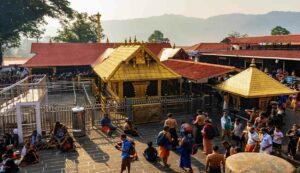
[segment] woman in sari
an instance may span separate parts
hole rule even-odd
[[[194,172],[192,171],[191,162],[191,156],[193,148],[192,148],[193,146],[192,145],[194,140],[192,134],[187,132],[184,132],[184,136],[181,140],[180,145],[180,168],[184,170],[184,171],[188,171],[184,168],[189,168],[189,172]]]
[[[30,142],[29,140],[28,142],[26,142],[22,150],[22,159],[19,166],[22,167],[24,167],[28,165],[38,163],[39,161],[39,157],[37,153],[36,152],[35,148]]]

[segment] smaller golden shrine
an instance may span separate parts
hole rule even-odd
[[[167,80],[175,79],[179,79],[182,77],[177,74],[160,62],[159,58],[148,49],[144,44],[130,44],[121,46],[112,51],[110,55],[99,63],[94,65],[93,69],[100,78],[102,84],[105,84],[107,89],[112,91],[115,97],[119,98],[128,97],[128,98],[133,97],[157,96],[161,96],[162,81]]]
[[[287,95],[294,94],[295,91],[282,84],[278,81],[269,76],[263,72],[256,68],[255,61],[253,58],[252,62],[249,68],[245,70],[216,86],[216,88],[222,91],[227,92],[231,94],[232,101],[235,109],[239,109],[245,106],[247,102],[258,103],[253,107],[258,107],[262,110],[265,110],[268,104],[272,97],[277,96]],[[241,99],[242,101],[244,103],[241,103]]]

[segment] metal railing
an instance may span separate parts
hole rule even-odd
[[[52,102],[52,104],[46,105],[42,104],[40,108],[41,116],[42,130],[49,131],[55,122],[59,121],[64,124],[69,128],[72,128],[73,117],[72,116],[72,108],[77,104],[79,104],[85,108],[85,122],[88,129],[98,124],[105,113],[108,113],[111,118],[113,123],[120,126],[128,116],[128,111],[131,111],[132,106],[146,104],[161,104],[162,108],[164,114],[168,112],[192,112],[202,104],[202,98],[196,98],[189,96],[155,96],[139,98],[132,98],[116,99],[101,97],[102,103],[95,103],[92,93],[94,89],[91,81],[78,82],[72,81],[46,82],[45,78],[42,80],[38,81],[40,85],[34,85],[35,79],[29,80],[21,85],[23,88],[36,86],[38,90],[41,88],[43,92],[47,92],[48,96],[52,95],[56,102]],[[17,123],[16,116],[16,109],[11,109],[10,111],[6,111],[1,118],[5,132],[11,132],[12,128],[15,128]],[[21,123],[28,127],[34,127],[35,121],[35,112],[32,108],[28,107],[21,113],[25,122]],[[74,94],[74,102],[63,104],[57,96],[62,98],[67,96],[72,99]],[[0,98],[3,99],[5,95],[0,95]],[[81,99],[82,103],[77,101]]]
[[[74,102],[73,100],[74,105],[77,105],[77,97],[76,90],[75,83],[73,80],[73,90],[74,98]]]

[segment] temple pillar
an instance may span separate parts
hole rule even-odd
[[[52,67],[53,75],[56,75],[57,71],[57,68],[56,67]]]
[[[119,84],[118,89],[118,94],[119,98],[123,98],[123,81],[119,81],[118,86]]]
[[[182,95],[182,87],[183,79],[181,79],[179,80],[180,88],[180,93],[178,94]]]
[[[159,80],[157,82],[157,90],[158,96],[161,96],[161,86],[162,82],[163,81]]]
[[[192,81],[189,81],[189,86],[190,94],[192,94]]]
[[[28,68],[29,74],[30,75],[32,75],[32,68]]]

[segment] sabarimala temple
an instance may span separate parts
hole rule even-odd
[[[234,32],[218,42],[176,46],[174,40],[178,44],[190,44],[200,38],[204,41],[214,40],[231,27],[227,19],[233,20],[229,13],[219,25],[225,28],[209,28],[213,20],[225,16],[209,17],[203,23],[201,19],[175,15],[167,15],[136,19],[109,19],[117,17],[119,3],[115,2],[115,10],[104,4],[100,4],[100,8],[112,10],[113,16],[108,17],[103,30],[100,21],[100,13],[90,17],[90,10],[85,12],[75,8],[82,5],[70,0],[50,0],[46,1],[10,1],[1,4],[0,29],[0,58],[2,58],[2,49],[16,46],[26,36],[36,36],[36,43],[31,43],[30,59],[6,58],[0,66],[0,172],[124,172],[124,170],[136,172],[190,172],[247,173],[253,172],[272,173],[293,173],[300,170],[300,128],[299,124],[300,90],[300,67],[300,34],[273,35],[273,29],[270,36],[249,36]],[[42,43],[49,38],[41,38],[44,31],[37,32],[48,21],[48,17],[60,18],[62,26],[57,31],[57,36],[51,35],[48,43]],[[140,9],[138,2],[134,5],[122,1],[121,8],[152,10],[151,5],[169,9],[160,2],[143,3],[144,7]],[[70,19],[60,9],[69,9],[70,13],[83,13],[83,17]],[[234,27],[252,22],[234,17]],[[62,33],[69,37],[84,36],[88,39],[60,39]],[[197,7],[189,1],[185,1],[188,12]],[[263,24],[259,17],[255,17],[262,26],[255,30],[262,30]],[[248,27],[248,33],[260,33]],[[175,3],[168,6],[176,12]],[[88,2],[96,8],[96,2]],[[266,15],[270,16],[278,12],[271,12]],[[137,40],[137,36],[148,41]],[[290,139],[287,147],[285,138]],[[295,32],[297,25],[291,28]],[[72,35],[72,29],[78,31]],[[137,162],[131,167],[131,162]],[[21,14],[25,18],[20,20]],[[290,12],[285,12],[287,17]]]
[[[130,45],[124,45],[117,48],[106,58],[92,68],[101,79],[100,85],[108,87],[105,89],[111,90],[116,98],[133,97],[158,96],[162,96],[162,82],[169,80],[177,80],[181,78],[181,76],[177,74],[160,62],[159,58],[148,49],[145,45],[141,44],[134,44]]]

